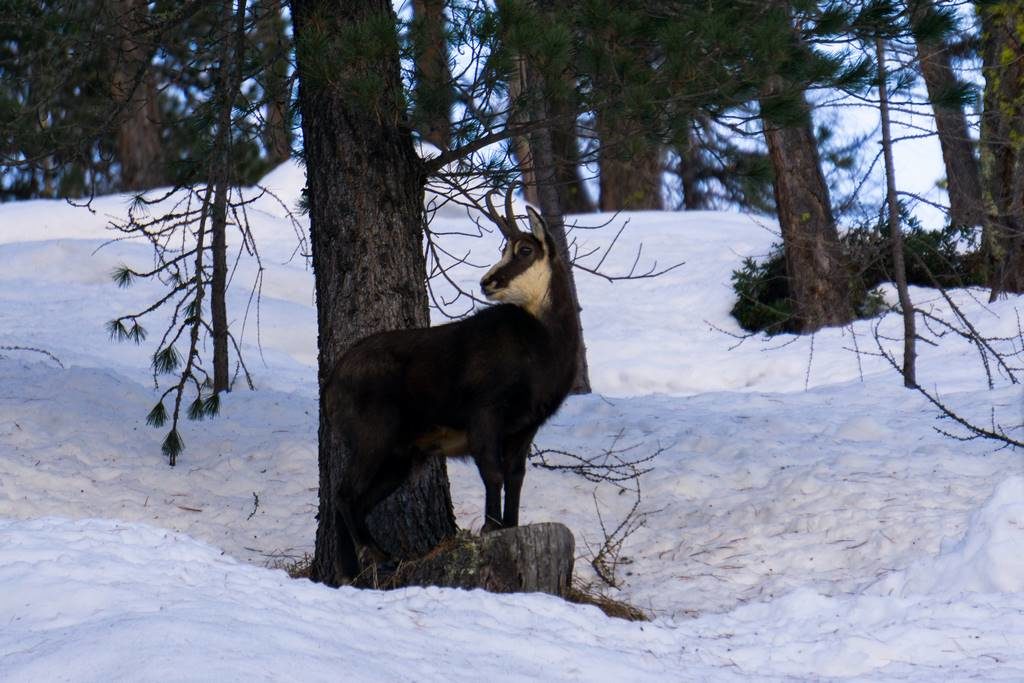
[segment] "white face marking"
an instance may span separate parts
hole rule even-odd
[[[536,317],[540,316],[548,306],[550,289],[551,275],[550,267],[545,257],[536,261],[528,268],[511,281],[508,286],[489,295],[490,300],[519,305]],[[511,257],[505,257],[489,271],[488,276],[509,261]]]
[[[505,266],[511,261],[513,253],[512,249],[506,248],[503,253],[501,260],[494,264],[487,272],[482,279],[482,281],[486,281],[496,272]],[[493,298],[489,296],[488,298]]]

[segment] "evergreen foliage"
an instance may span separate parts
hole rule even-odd
[[[5,142],[0,154],[0,201],[41,197],[85,197],[121,189],[120,170],[114,132],[125,114],[125,103],[113,98],[115,72],[126,67],[127,57],[116,48],[127,3],[83,3],[70,0],[52,0],[45,2],[6,2],[0,27],[0,133]],[[213,145],[216,99],[213,95],[221,41],[229,27],[223,25],[220,2],[185,4],[162,0],[150,5],[145,29],[137,38],[145,72],[128,74],[131,89],[140,88],[145,77],[155,77],[156,117],[167,165],[163,172],[167,185],[189,185],[203,179]],[[251,58],[244,67],[246,85],[236,94],[231,166],[238,183],[251,184],[267,173],[270,164],[280,160],[269,156],[261,137],[267,122],[265,111],[272,97],[281,97],[269,86],[268,74],[288,59],[287,30],[282,25],[275,34],[261,28],[273,10],[283,23],[278,3],[253,3],[247,19],[246,41]],[[282,124],[290,128],[290,117]]]
[[[928,230],[901,205],[901,221],[904,226],[904,254],[908,284],[926,287],[960,288],[985,285],[984,258],[977,229],[950,224],[938,230]],[[746,257],[741,267],[732,273],[732,287],[738,299],[730,312],[744,330],[771,335],[795,331],[784,254],[777,244],[763,260]],[[877,289],[882,283],[893,281],[893,269],[887,216],[883,214],[874,222],[853,227],[841,237],[844,259],[849,265],[849,287],[857,315],[861,318],[873,317],[888,308]]]

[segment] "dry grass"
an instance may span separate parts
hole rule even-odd
[[[298,558],[280,559],[269,563],[268,567],[272,569],[283,569],[292,579],[306,579],[310,578],[310,573],[313,557],[311,554],[305,553],[302,557]]]
[[[592,584],[582,582],[576,579],[563,598],[570,603],[596,606],[609,617],[623,619],[630,621],[650,621],[650,616],[640,609],[626,602],[614,599],[604,594]],[[313,557],[309,554],[304,554],[301,558],[281,559],[268,565],[272,568],[285,570],[292,579],[309,579]],[[396,587],[387,581],[363,586],[385,590]],[[452,539],[441,548],[432,551],[431,556],[443,550],[449,550],[458,544],[457,539]],[[393,573],[399,573],[401,566]]]
[[[609,617],[623,619],[630,621],[650,621],[650,617],[640,609],[628,603],[608,597],[596,589],[590,584],[585,584],[575,580],[564,599],[571,603],[591,605],[598,607]]]

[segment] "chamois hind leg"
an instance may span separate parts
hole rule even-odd
[[[337,495],[337,506],[345,528],[339,527],[339,548],[348,556],[344,560],[346,572],[355,569],[348,577],[354,579],[363,569],[360,555],[364,548],[375,548],[374,541],[366,530],[365,519],[366,508],[362,502],[371,490],[381,468],[384,464],[393,447],[386,435],[393,433],[392,422],[386,413],[379,413],[376,419],[363,414],[346,416],[345,423],[359,425],[359,429],[349,433],[346,438],[344,459],[337,463],[342,466],[335,476],[338,484]]]
[[[347,579],[352,580],[359,576],[362,570],[359,554],[360,543],[357,537],[356,524],[350,506],[342,496],[338,496],[335,505],[335,525],[337,530],[338,552],[342,572]]]
[[[488,415],[477,417],[468,435],[469,446],[485,488],[485,520],[480,532],[484,533],[502,528],[501,513],[501,492],[503,480],[502,464],[502,445],[498,429],[499,421]]]
[[[504,491],[504,503],[502,519],[502,526],[507,528],[518,526],[518,517],[520,502],[520,494],[525,474],[526,463],[531,445],[537,429],[531,428],[506,438],[504,446],[502,463]]]
[[[382,462],[369,486],[354,502],[353,507],[358,534],[366,545],[376,557],[377,561],[383,560],[387,555],[376,542],[366,523],[367,516],[377,505],[399,488],[408,477],[413,465],[417,458],[418,452],[414,447],[397,447],[392,454]]]

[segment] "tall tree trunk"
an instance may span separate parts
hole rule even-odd
[[[226,303],[227,275],[227,220],[228,202],[232,180],[232,108],[241,85],[241,70],[245,58],[246,0],[239,0],[236,10],[234,0],[222,0],[222,11],[223,26],[232,26],[232,30],[222,40],[215,94],[217,121],[208,182],[215,187],[211,221],[211,251],[212,271],[210,291],[211,319],[213,350],[213,391],[229,391],[229,339]]]
[[[212,238],[211,243],[212,271],[210,296],[213,351],[213,392],[226,391],[230,390],[228,346],[229,342],[226,302],[227,272],[227,246],[226,239],[227,217],[227,197],[230,190],[226,177],[223,176],[216,181],[212,214],[211,228]]]
[[[577,126],[577,113],[571,103],[562,98],[555,100],[549,97],[543,103],[547,118],[555,170],[553,179],[562,213],[587,213],[593,211],[594,207],[585,190],[579,150]],[[518,60],[518,68],[510,75],[509,88],[510,111],[508,125],[520,125],[532,119],[531,109],[533,97],[547,97],[536,90],[536,86],[528,81],[524,60]],[[530,135],[513,136],[510,142],[511,152],[520,170],[525,200],[535,206],[541,206],[537,188],[535,161],[532,156]],[[573,85],[568,76],[563,76],[565,91],[571,90]]]
[[[416,121],[421,134],[426,141],[443,150],[450,146],[451,130],[450,115],[454,97],[448,60],[448,49],[445,23],[444,0],[413,0],[413,25],[411,30],[414,46],[415,79]]]
[[[708,208],[708,197],[701,189],[700,181],[703,165],[700,155],[700,141],[692,121],[687,127],[686,141],[677,150],[679,157],[679,167],[677,172],[680,178],[683,194],[683,205],[685,210],[703,210]]]
[[[638,129],[625,120],[609,120],[606,114],[599,111],[596,116],[596,129],[600,144],[598,155],[600,195],[599,205],[601,211],[640,210],[663,210],[662,189],[662,176],[664,165],[661,146],[644,140],[644,131]]]
[[[532,159],[536,183],[535,190],[540,210],[548,226],[549,232],[565,262],[571,264],[558,188],[557,167],[552,138],[552,129],[546,126],[535,129],[529,136],[529,152]],[[520,70],[525,76],[525,82],[531,85],[527,99],[530,120],[541,121],[548,119],[547,103],[543,97],[543,74],[531,64],[529,59],[519,59],[522,66]],[[568,270],[571,296],[577,315],[576,325],[580,331],[580,344],[577,360],[577,372],[572,389],[572,393],[590,393],[591,389],[582,326],[579,318],[580,306],[571,265]]]
[[[260,5],[260,30],[263,34],[262,40],[266,53],[264,78],[265,122],[261,132],[268,162],[273,168],[290,158],[292,139],[290,108],[289,58],[290,48],[286,25],[280,0],[261,0]]]
[[[548,102],[549,115],[551,119],[551,137],[555,166],[555,180],[562,212],[572,214],[588,213],[595,209],[585,189],[580,156],[577,123],[578,113],[571,102],[563,100]],[[566,76],[566,91],[573,90],[573,82]]]
[[[985,83],[981,143],[985,195],[991,216],[985,240],[990,262],[991,299],[1005,292],[1024,292],[1024,42],[1020,39],[1024,32],[1024,7],[1017,2],[1008,0],[994,3],[979,3],[977,9],[982,25],[982,58]]]
[[[534,160],[532,156],[530,139],[528,135],[514,135],[510,141],[510,151],[520,169],[524,198],[531,205],[540,206]],[[529,110],[531,100],[526,96],[527,78],[525,60],[516,59],[517,68],[513,69],[509,81],[509,105],[508,126],[521,125],[530,120],[531,114]]]
[[[340,356],[355,340],[378,330],[427,326],[429,322],[422,243],[424,224],[424,172],[410,133],[404,125],[397,36],[391,35],[383,46],[376,42],[374,50],[351,50],[354,39],[369,32],[378,37],[396,21],[390,0],[335,2],[327,0],[292,0],[307,180],[312,251],[318,314],[319,377],[321,385]],[[370,529],[380,546],[400,558],[421,554],[456,532],[444,460],[432,459],[369,517]],[[336,498],[342,465],[350,456],[338,430],[321,409],[319,436],[320,502],[312,577],[334,586],[342,580]],[[364,86],[369,75],[380,80],[369,95]]]
[[[116,0],[113,7],[118,46],[111,81],[111,95],[114,101],[123,105],[117,124],[116,135],[117,156],[121,166],[120,184],[121,190],[136,191],[149,189],[166,182],[155,78],[149,66],[149,52],[135,38],[147,26],[148,0]]]
[[[967,119],[962,105],[949,103],[950,97],[956,92],[959,82],[953,70],[947,45],[942,41],[919,36],[917,40],[917,52],[923,78],[933,107],[937,131],[946,171],[951,223],[958,225],[980,225],[985,220],[979,167],[970,137]],[[911,3],[911,18],[916,31],[934,10],[933,0],[917,0]]]
[[[897,196],[890,124],[884,41],[880,37],[876,39],[876,50],[879,80],[879,90],[882,143],[886,175],[886,194],[888,210],[888,221],[894,268],[893,275],[896,283],[904,324],[904,352],[902,372],[905,386],[909,388],[916,388],[916,344],[915,313],[909,294],[904,257],[903,238]]]
[[[804,111],[800,121],[781,126],[765,120],[765,136],[774,173],[774,189],[794,312],[796,329],[801,332],[811,332],[826,326],[845,324],[853,318],[846,276],[841,261],[837,229],[833,217],[828,188],[821,170],[819,154],[813,131],[810,111],[804,99]],[[778,76],[768,86],[767,97],[781,93],[784,84]]]

